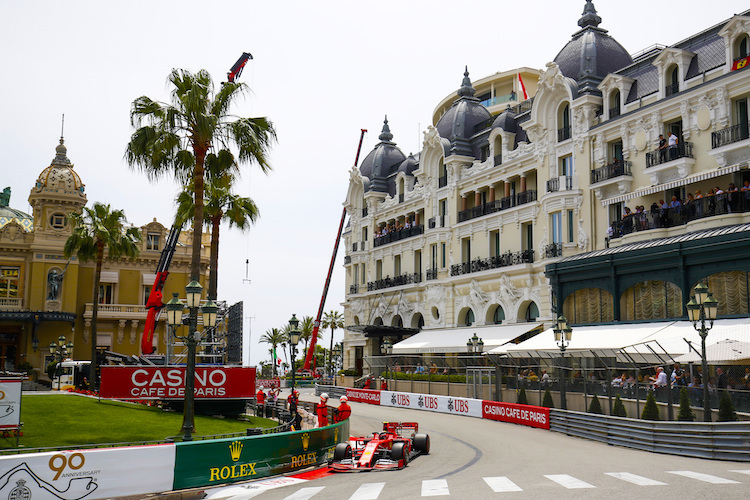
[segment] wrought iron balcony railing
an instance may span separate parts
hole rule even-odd
[[[513,253],[509,251],[499,255],[486,258],[478,258],[474,260],[451,266],[450,271],[451,276],[455,276],[477,272],[514,265],[534,262],[534,250],[532,249]]]
[[[422,280],[421,273],[412,273],[410,274],[404,274],[393,278],[387,277],[386,278],[367,283],[367,291],[372,291],[392,287],[416,283],[420,283]]]
[[[750,138],[750,124],[746,123],[742,123],[740,124],[734,125],[718,131],[712,132],[712,148],[716,148]]]
[[[693,158],[693,144],[690,142],[679,142],[678,144],[663,149],[659,149],[646,153],[646,167],[648,168],[671,161],[682,158]]]
[[[622,160],[617,160],[617,161],[591,171],[591,183],[594,184],[606,180],[626,175],[632,175],[631,170],[632,165],[630,161]]]
[[[409,228],[404,228],[400,230],[391,232],[382,236],[374,238],[373,246],[377,247],[407,238],[419,235],[424,233],[424,225],[416,225]]]

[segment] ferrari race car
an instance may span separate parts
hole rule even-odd
[[[333,460],[329,464],[333,471],[340,472],[354,472],[376,470],[399,469],[406,467],[411,459],[421,454],[429,454],[430,448],[430,439],[428,434],[418,434],[418,422],[383,422],[383,432],[375,432],[371,435],[360,437],[351,437],[349,441],[337,444],[334,450]]]

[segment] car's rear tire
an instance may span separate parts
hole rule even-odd
[[[415,450],[423,454],[429,454],[430,450],[430,439],[428,434],[416,434],[413,440],[413,446]]]
[[[352,458],[352,451],[351,447],[349,443],[343,442],[345,443],[338,443],[334,450],[333,461],[340,461],[344,459]]]
[[[409,451],[408,444],[403,442],[399,442],[392,445],[391,454],[391,459],[395,461],[403,461],[405,467],[408,463],[409,455]]]

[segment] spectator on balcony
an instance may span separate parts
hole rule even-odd
[[[660,227],[667,227],[669,220],[668,221],[669,213],[669,206],[663,199],[659,199],[659,219]]]
[[[676,159],[678,152],[677,150],[678,140],[677,136],[670,132],[668,140],[669,158],[671,160]]]
[[[671,201],[668,208],[679,210],[681,206],[681,203],[676,196],[671,196]]]
[[[739,190],[734,184],[730,182],[728,188],[726,192],[727,204],[727,208],[729,213],[737,212],[737,207],[739,196]]]
[[[667,146],[667,141],[661,133],[659,136],[659,144],[658,149],[659,153],[660,163],[662,163],[666,161]]]

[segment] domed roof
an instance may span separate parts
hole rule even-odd
[[[398,172],[402,172],[408,175],[412,175],[412,172],[418,168],[419,164],[411,153],[408,158],[402,162],[398,169]]]
[[[388,124],[387,116],[386,116],[381,134],[379,136],[380,141],[366,157],[362,162],[360,168],[361,175],[370,179],[370,185],[365,187],[366,192],[370,190],[382,192],[388,192],[392,195],[395,191],[395,186],[391,186],[393,190],[389,188],[387,180],[391,175],[396,173],[406,158],[404,154],[396,145],[392,140],[393,136],[390,131]]]
[[[14,221],[20,225],[26,232],[31,232],[33,228],[33,220],[32,216],[21,211],[9,207],[11,191],[10,187],[6,187],[0,195],[0,228],[1,228]]]
[[[490,112],[474,97],[475,91],[469,78],[468,68],[466,68],[461,86],[457,93],[459,97],[437,123],[436,128],[440,136],[448,139],[451,143],[451,153],[471,156],[473,152],[469,140],[475,134],[475,127],[491,118]]]
[[[506,109],[496,117],[492,124],[491,128],[501,128],[503,131],[511,133],[517,133],[517,126],[515,118],[516,114],[511,109],[510,105],[507,105]]]
[[[56,192],[61,194],[70,193],[76,193],[80,196],[83,196],[84,186],[79,175],[73,169],[73,165],[66,155],[67,149],[64,144],[64,140],[61,136],[60,143],[56,148],[56,155],[49,166],[42,171],[38,177],[34,187],[31,193],[38,193],[43,190]]]
[[[572,78],[578,82],[580,93],[589,93],[600,94],[597,86],[607,75],[632,64],[632,59],[627,51],[613,38],[608,35],[607,30],[597,27],[602,21],[591,0],[586,0],[586,5],[578,24],[582,29],[574,34],[572,38],[554,59],[564,76]]]

